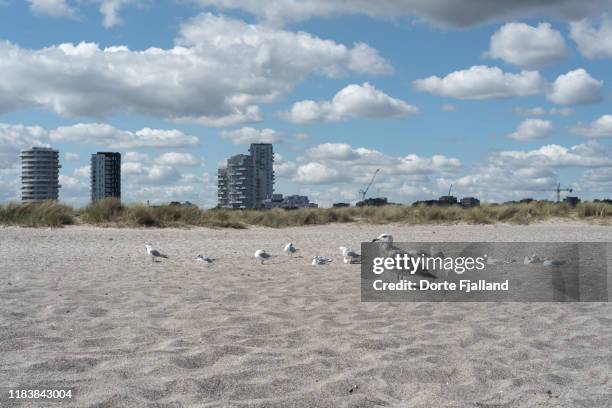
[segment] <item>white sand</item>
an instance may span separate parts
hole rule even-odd
[[[379,226],[339,225],[272,230],[260,228],[245,230],[109,229],[74,227],[55,230],[0,228],[0,387],[4,387],[0,405],[7,404],[6,388],[73,388],[76,395],[71,404],[52,403],[48,406],[109,407],[249,406],[272,407],[390,406],[407,407],[609,407],[612,400],[612,305],[608,303],[479,303],[360,303],[360,265],[343,265],[337,247],[343,244],[354,247],[382,232],[392,233],[398,241],[612,241],[612,227],[562,223],[526,226]],[[149,241],[171,258],[153,265],[142,244]],[[271,265],[256,265],[252,252],[261,248],[278,255]],[[314,267],[310,265],[312,255],[334,256],[333,265]],[[303,257],[287,257],[281,250],[286,242],[294,242]],[[220,259],[211,268],[193,259],[199,252]],[[46,406],[40,403],[25,403],[21,406]]]

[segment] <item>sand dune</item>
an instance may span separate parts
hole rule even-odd
[[[6,399],[6,388],[73,388],[73,401],[47,406],[110,407],[210,407],[233,406],[274,407],[609,407],[612,400],[612,306],[608,303],[361,303],[359,265],[343,265],[337,249],[341,244],[358,248],[360,243],[386,231],[401,241],[612,241],[612,228],[577,224],[542,224],[526,226],[364,226],[356,224],[282,229],[214,230],[64,228],[59,230],[0,228],[0,368],[1,406],[46,406],[42,404]],[[152,264],[143,246],[148,241],[171,258]],[[252,253],[260,248],[277,255],[269,265],[257,265]],[[333,256],[338,262],[315,268],[309,263],[313,255]],[[219,259],[212,267],[193,260],[200,252]],[[301,250],[291,258],[282,253],[284,244],[291,241]]]

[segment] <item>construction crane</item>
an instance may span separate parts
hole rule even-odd
[[[557,198],[557,203],[560,203],[561,199],[560,200],[561,192],[573,192],[573,189],[571,188],[561,188],[561,184],[559,183],[558,183],[555,189],[549,190],[541,190],[544,191],[552,191],[556,192]]]
[[[452,190],[453,184],[451,184],[449,189],[448,196],[451,196],[451,192]]]
[[[381,169],[376,169],[376,170],[369,183],[366,187],[365,189],[361,189],[359,192],[359,194],[361,197],[361,201],[364,201],[367,193],[370,188],[372,185],[376,177],[380,170]]]

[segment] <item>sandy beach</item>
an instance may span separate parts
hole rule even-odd
[[[612,400],[612,305],[608,303],[362,303],[360,297],[360,266],[343,264],[337,250],[339,244],[355,247],[385,231],[394,235],[398,241],[521,241],[612,242],[612,227],[570,223],[546,223],[526,226],[491,225],[467,226],[334,225],[280,229],[252,228],[246,230],[206,229],[122,229],[79,226],[56,229],[0,228],[0,406],[153,407],[373,407],[609,407]],[[31,389],[48,388],[74,389],[72,401],[47,403],[7,400],[7,388]],[[152,264],[143,246],[149,241],[170,258]],[[259,248],[276,255],[269,265],[257,265],[252,253]],[[331,265],[314,267],[309,262],[313,255],[327,255],[336,259]],[[300,249],[296,257],[287,257],[281,249],[290,240]],[[193,260],[197,253],[219,258],[212,267]]]

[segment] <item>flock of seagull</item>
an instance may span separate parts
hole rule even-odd
[[[393,245],[393,235],[384,233],[371,241],[384,243],[382,247],[387,256],[394,256],[399,253],[405,253]],[[547,257],[543,257],[533,254],[524,257],[524,265],[533,264],[541,264],[544,266],[561,266],[566,262],[551,259]],[[344,246],[340,246],[339,249],[345,264],[361,263],[361,254],[349,247]],[[259,249],[254,252],[255,261],[263,264],[276,256],[269,253],[265,250]],[[147,253],[151,258],[153,262],[157,262],[161,258],[169,258],[156,249],[149,243],[145,245]],[[313,266],[329,264],[333,262],[333,258],[316,254],[312,259],[311,263]],[[406,253],[411,256],[415,257],[421,255],[445,258],[442,252],[434,252],[432,247],[431,254],[426,252],[408,251]],[[284,251],[288,256],[292,256],[300,250],[291,242],[284,245]],[[195,261],[202,262],[208,264],[213,264],[216,260],[215,258],[201,254],[196,256]],[[487,261],[488,264],[509,263],[513,263],[517,260],[499,260],[491,258]]]
[[[340,245],[339,249],[343,258],[343,262],[347,264],[361,263],[361,255],[352,248]],[[153,262],[159,262],[163,258],[168,258],[168,256],[155,249],[151,243],[147,243],[145,246],[147,253]],[[262,249],[258,249],[254,254],[255,261],[263,264],[275,256]],[[333,258],[316,254],[312,259],[311,263],[313,266],[329,264],[333,262]],[[292,256],[300,250],[291,242],[284,245],[284,251],[288,256]],[[393,237],[389,234],[382,234],[371,241],[376,242],[384,242],[389,244],[393,242]],[[200,254],[196,256],[195,260],[201,262],[208,264],[213,264],[216,260],[215,258]]]

